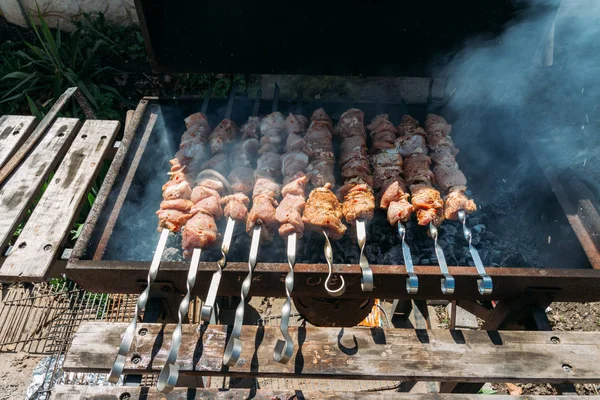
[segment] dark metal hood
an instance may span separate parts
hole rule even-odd
[[[554,14],[561,0],[459,0],[450,2],[426,1],[357,0],[349,1],[312,1],[308,0],[288,2],[253,1],[135,0],[136,6],[153,70],[160,72],[225,72],[259,74],[362,75],[375,76],[430,76],[436,65],[442,65],[471,38],[494,37],[513,22],[532,14],[543,16]],[[530,40],[540,40],[541,35]]]

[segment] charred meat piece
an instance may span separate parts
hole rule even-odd
[[[442,117],[438,115],[432,114],[427,114],[425,122],[425,129],[428,133],[439,132],[445,136],[449,136],[452,130],[452,126]]]
[[[309,163],[306,169],[308,175],[311,183],[314,187],[319,187],[323,186],[328,183],[332,184],[335,182],[334,167],[334,162],[327,160],[323,161],[319,160],[314,160]]]
[[[339,121],[334,130],[335,134],[341,137],[342,139],[354,136],[366,137],[364,125],[364,114],[361,110],[354,108],[348,110],[342,114]]]
[[[402,157],[407,157],[413,154],[423,154],[427,156],[428,152],[425,138],[423,136],[414,134],[416,135],[411,135],[403,136],[395,140],[395,145],[398,149]]]
[[[230,217],[235,220],[245,221],[248,212],[247,209],[249,202],[249,198],[245,194],[241,193],[235,193],[232,195],[224,196],[221,200],[221,204],[225,206],[223,212],[226,217]]]
[[[324,186],[312,190],[306,203],[302,219],[307,229],[321,233],[324,229],[331,239],[340,239],[344,234],[346,230],[346,226],[341,222],[342,214],[341,206],[336,196],[331,190],[331,184],[329,182]]]
[[[401,122],[397,128],[400,136],[411,136],[417,134],[422,136],[426,136],[426,132],[420,126],[417,120],[408,115],[404,115]]]
[[[209,139],[211,152],[213,155],[225,151],[227,146],[235,139],[239,130],[238,126],[232,120],[228,119],[224,119],[213,131],[210,135]]]
[[[392,178],[400,177],[403,171],[402,166],[403,165],[402,158],[397,149],[389,149],[387,150],[383,150],[371,156],[371,163],[373,167],[373,187],[377,189],[381,188],[385,182]]]
[[[431,160],[427,155],[420,153],[416,153],[404,159],[404,175],[406,184],[410,186],[411,185],[419,183],[424,183],[430,185],[433,181],[434,175],[430,168]]]

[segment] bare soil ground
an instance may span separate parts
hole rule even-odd
[[[42,357],[35,355],[31,355],[25,352],[19,352],[17,353],[0,353],[0,400],[7,400],[24,399],[32,377],[33,370]]]

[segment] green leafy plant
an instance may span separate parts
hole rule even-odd
[[[117,102],[125,100],[120,93],[110,85],[106,84],[107,80],[105,75],[116,74],[120,71],[109,65],[102,65],[106,53],[117,54],[113,49],[116,44],[97,29],[97,25],[89,17],[76,24],[76,30],[69,34],[64,34],[58,28],[53,34],[44,18],[39,16],[39,27],[30,16],[31,25],[35,40],[32,42],[24,40],[26,48],[15,52],[16,57],[9,67],[13,70],[4,74],[0,79],[0,103],[26,101],[31,113],[38,116],[44,113],[63,92],[67,87],[77,86],[81,91],[99,117],[119,117],[116,111],[111,115],[102,115],[104,110],[114,110]],[[103,15],[97,17],[103,21]]]

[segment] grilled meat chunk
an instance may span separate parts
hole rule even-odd
[[[221,204],[225,206],[223,212],[226,217],[230,217],[235,220],[244,221],[245,223],[246,217],[248,212],[247,209],[249,202],[249,198],[245,194],[241,193],[235,193],[232,195],[224,196],[221,200]]]
[[[182,235],[182,246],[184,250],[184,258],[190,258],[194,248],[208,248],[215,244],[219,236],[215,221],[212,215],[202,212],[198,212],[185,224],[185,228]]]
[[[251,194],[255,180],[254,177],[254,169],[247,167],[239,167],[232,170],[228,177],[229,182],[233,193],[242,193],[246,195]]]
[[[187,181],[183,181],[177,182],[175,180],[171,180],[163,186],[163,200],[189,199],[192,192],[190,185]]]
[[[282,189],[283,199],[276,210],[276,219],[281,225],[279,228],[279,233],[283,238],[292,233],[296,233],[298,238],[302,238],[304,231],[304,224],[302,221],[302,213],[305,207],[305,198],[304,191],[308,181],[307,175],[300,174],[296,178],[289,183]]]
[[[224,175],[226,175],[230,169],[230,164],[227,155],[223,153],[216,154],[207,161],[202,164],[201,170],[210,169],[214,170]]]
[[[466,186],[467,182],[466,178],[460,170],[456,168],[443,165],[435,165],[433,168],[433,173],[434,173],[437,184],[442,191],[442,192],[446,193],[452,188],[458,186]]]
[[[444,204],[441,198],[438,190],[427,184],[417,184],[410,187],[412,198],[411,196],[411,201],[416,212],[419,225],[425,226],[432,222],[436,225],[440,225],[443,220],[443,208]]]
[[[210,141],[210,147],[212,155],[225,151],[227,147],[236,137],[239,130],[236,124],[232,120],[228,119],[224,119],[213,131],[210,135],[209,139]]]
[[[297,114],[297,115],[290,113],[285,121],[285,129],[288,134],[299,134],[304,133],[308,125],[308,120],[305,116]]]
[[[407,136],[403,136],[399,138],[394,142],[400,153],[403,157],[407,157],[414,154],[423,154],[427,156],[428,152],[425,138],[420,135],[409,135]]]
[[[291,177],[297,173],[305,170],[308,165],[309,161],[308,155],[306,153],[299,151],[295,151],[291,152],[288,152],[281,156],[282,168],[282,175],[285,177]]]
[[[182,211],[175,209],[164,209],[160,208],[156,213],[158,217],[159,221],[158,227],[159,233],[164,228],[165,228],[172,232],[179,232],[189,219],[193,216],[191,213]]]
[[[260,118],[258,117],[251,116],[245,124],[240,128],[241,134],[241,140],[244,141],[251,138],[258,139],[259,135]]]
[[[375,198],[371,186],[357,179],[355,179],[343,185],[338,192],[338,198],[343,199],[342,208],[342,212],[347,223],[351,225],[358,219],[372,219],[375,207]]]
[[[421,182],[430,186],[434,178],[434,175],[430,168],[431,160],[427,155],[421,153],[417,153],[405,158],[404,159],[404,171],[405,183],[410,186]]]
[[[335,194],[330,190],[332,186],[329,182],[322,187],[312,190],[306,203],[304,212],[302,218],[306,228],[320,233],[325,230],[331,239],[340,239],[344,234],[346,230],[346,226],[341,222],[342,214],[341,206]]]
[[[446,136],[450,135],[452,130],[452,126],[446,122],[444,118],[438,115],[432,114],[427,114],[425,122],[425,130],[428,132],[439,132]]]
[[[477,210],[477,207],[473,200],[469,199],[465,193],[467,187],[461,186],[458,186],[451,188],[448,194],[445,198],[444,217],[450,220],[458,220],[458,211],[463,210],[468,214],[469,214]]]

